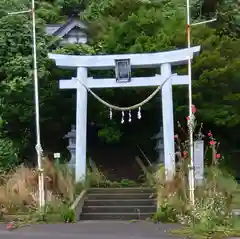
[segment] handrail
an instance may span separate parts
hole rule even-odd
[[[87,192],[86,188],[85,190],[83,190],[73,203],[70,207],[71,210],[75,210],[76,220],[80,219],[79,218],[79,216],[82,212],[82,210],[84,203],[85,197]]]
[[[150,185],[154,185],[154,183],[153,179],[152,179],[150,174],[149,172],[141,160],[137,155],[135,158],[140,167],[143,171],[147,179],[150,184]]]

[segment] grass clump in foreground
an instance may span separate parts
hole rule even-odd
[[[195,197],[195,204],[193,207],[189,200],[187,186],[187,178],[185,172],[180,170],[173,181],[169,182],[164,181],[164,169],[163,167],[158,170],[155,175],[155,182],[156,182],[158,209],[157,213],[153,215],[152,219],[156,222],[162,222],[179,223],[183,225],[183,228],[171,231],[170,233],[175,235],[188,236],[196,238],[223,238],[229,236],[240,236],[240,217],[233,214],[232,209],[232,203],[233,195],[237,186],[237,184],[231,176],[224,173],[218,168],[214,166],[215,167],[209,167],[207,171],[205,180],[202,185],[196,186]]]
[[[84,184],[80,182],[76,184],[75,181],[74,172],[65,164],[55,164],[47,159],[43,159],[45,193],[46,205],[43,212],[39,212],[38,170],[35,168],[29,168],[22,165],[7,173],[0,173],[0,221],[14,221],[14,227],[18,227],[26,224],[46,222],[67,222],[65,223],[75,222],[75,211],[70,207],[79,194],[85,189],[92,187],[129,187],[137,185],[132,181],[124,179],[119,182],[113,182],[107,179],[103,173],[97,168],[93,161],[91,161],[91,171],[88,167],[86,182]]]
[[[179,140],[178,136],[175,138],[178,144],[179,151],[177,154],[178,157],[177,172],[174,179],[171,181],[165,181],[165,172],[164,167],[161,167],[156,170],[152,177],[157,191],[157,200],[158,208],[157,212],[153,215],[152,220],[156,222],[164,222],[179,223],[184,226],[180,229],[173,230],[169,233],[176,235],[197,238],[224,238],[230,236],[240,236],[240,217],[233,214],[233,203],[237,202],[235,195],[238,190],[238,184],[234,178],[220,167],[221,155],[217,151],[218,144],[209,131],[208,136],[210,141],[208,143],[211,155],[211,160],[205,159],[206,168],[205,169],[205,176],[203,181],[195,186],[195,203],[193,206],[189,199],[189,187],[188,178],[190,159],[188,152],[188,142],[183,142]]]
[[[75,220],[74,212],[70,208],[70,206],[73,202],[76,196],[83,189],[74,183],[74,176],[71,170],[65,165],[54,164],[48,160],[44,158],[44,174],[45,192],[46,206],[44,213],[40,213],[38,209],[39,202],[38,187],[38,170],[34,168],[28,168],[22,165],[7,173],[1,173],[0,178],[0,220],[9,221],[17,221],[23,223],[46,221],[54,221],[71,222]]]

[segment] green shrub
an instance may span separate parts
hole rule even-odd
[[[119,182],[119,186],[122,187],[133,187],[137,185],[136,182],[133,181],[128,179],[123,179]]]
[[[11,169],[15,168],[18,164],[19,163],[17,154],[18,152],[16,148],[14,146],[12,141],[6,138],[0,138],[0,170],[1,172],[5,171],[9,171]]]
[[[177,212],[173,206],[169,205],[166,200],[165,202],[161,204],[156,213],[152,216],[152,220],[155,222],[169,223],[176,222],[177,222]]]
[[[63,222],[67,223],[71,223],[75,222],[75,211],[72,209],[66,206],[64,208],[64,205],[61,209],[61,213],[60,214],[63,221]]]
[[[67,203],[65,203],[60,200],[55,200],[54,202],[50,203],[47,204],[45,210],[45,216],[48,220],[48,218],[52,218],[53,216],[57,216],[57,220],[61,222],[70,223],[76,222],[75,221],[75,211],[71,209],[69,204]]]

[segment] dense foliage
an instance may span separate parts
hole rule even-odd
[[[57,69],[47,57],[47,53],[52,51],[64,53],[86,54],[140,52],[152,52],[186,47],[185,26],[185,8],[184,1],[176,0],[93,0],[86,1],[70,0],[37,0],[37,35],[38,69],[40,88],[40,103],[42,136],[44,148],[53,151],[57,150],[64,151],[63,136],[69,129],[71,124],[75,122],[75,93],[70,91],[59,91],[58,84],[58,78],[70,78],[74,73]],[[217,15],[217,22],[206,26],[200,26],[192,28],[192,43],[202,45],[201,55],[194,60],[193,69],[194,102],[198,109],[199,118],[209,127],[219,132],[219,137],[225,140],[225,146],[230,141],[232,149],[236,148],[240,140],[240,90],[238,81],[240,77],[239,2],[232,0],[193,0],[192,16],[194,21],[211,17]],[[32,55],[31,18],[27,15],[8,16],[8,12],[26,9],[30,8],[28,0],[0,0],[0,73],[1,81],[0,86],[1,138],[12,141],[15,148],[19,148],[21,157],[30,156],[34,145],[34,96],[32,74]],[[150,137],[159,130],[159,124],[152,124],[161,117],[160,102],[152,101],[144,107],[144,116],[141,122],[134,122],[135,126],[121,125],[119,117],[114,121],[108,121],[108,110],[90,97],[89,102],[89,123],[96,126],[99,137],[108,141],[132,141],[147,145]],[[90,40],[88,45],[73,45],[59,46],[55,40],[45,35],[44,30],[45,23],[60,23],[66,21],[68,17],[77,15],[88,22]],[[129,105],[140,102],[150,93],[151,89],[114,90],[110,89],[96,92],[110,102],[117,105]],[[184,118],[187,113],[187,87],[178,87],[174,93],[176,119]],[[138,71],[138,75],[146,75],[156,73],[151,71]],[[180,72],[186,72],[186,67],[175,69]]]

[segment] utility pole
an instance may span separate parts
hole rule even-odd
[[[42,149],[41,145],[40,128],[40,120],[39,105],[38,74],[37,67],[36,38],[36,26],[35,5],[35,0],[32,0],[32,6],[30,10],[8,13],[10,15],[17,15],[27,13],[32,13],[32,33],[33,53],[33,74],[34,78],[35,108],[35,113],[36,133],[36,150],[37,154],[38,170],[38,179],[39,199],[39,208],[41,212],[43,212],[45,205],[45,200],[44,181],[44,177],[42,165]]]
[[[189,108],[189,128],[188,126],[189,132],[189,147],[190,155],[189,176],[189,197],[192,204],[193,205],[195,205],[195,178],[194,159],[193,132],[193,126],[192,124],[194,115],[192,111],[193,104],[192,103],[192,64],[190,56],[188,59],[188,75],[189,81],[188,88]],[[186,0],[187,14],[187,47],[191,49],[191,26],[194,26],[208,23],[216,21],[216,19],[209,20],[201,22],[191,24],[191,15],[190,11],[191,9],[190,4],[190,0]]]

